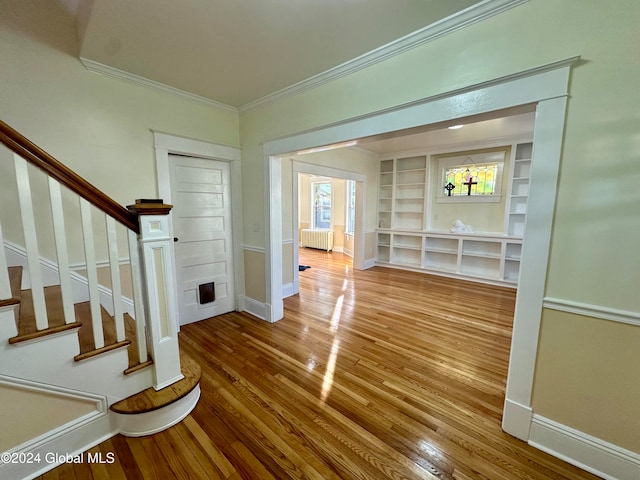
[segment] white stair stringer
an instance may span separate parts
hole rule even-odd
[[[152,385],[152,369],[143,369],[131,375],[123,375],[124,370],[128,368],[128,359],[127,348],[116,349],[79,362],[74,361],[74,356],[79,354],[79,344],[77,331],[68,331],[13,345],[9,344],[7,336],[0,337],[0,374],[83,391],[108,397],[110,404],[146,389]],[[0,312],[0,324],[13,323],[15,332],[15,322],[12,312]],[[4,333],[1,326],[0,332]]]

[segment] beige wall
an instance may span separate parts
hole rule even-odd
[[[50,392],[35,391],[21,387],[9,385],[0,385],[0,417],[1,421],[0,452],[4,452],[57,428],[96,410],[96,404],[92,401],[73,398]]]
[[[447,35],[391,58],[294,96],[288,96],[241,113],[241,134],[245,190],[263,198],[262,142],[404,104],[579,55],[583,60],[573,68],[571,78],[546,291],[551,297],[638,313],[640,309],[640,267],[638,207],[640,201],[638,152],[640,148],[640,118],[636,109],[640,102],[640,63],[635,61],[640,40],[640,4],[635,0],[617,0],[614,5],[597,0],[532,0],[515,8]],[[559,384],[551,407],[545,406],[546,413],[567,400],[581,403],[580,415],[606,419],[596,431],[592,422],[579,422],[574,418],[554,418],[570,427],[583,428],[585,433],[618,439],[617,427],[628,418],[616,406],[634,395],[632,386],[621,385],[618,391],[594,390],[587,397],[578,395],[570,386]],[[576,337],[616,336],[617,324],[608,321],[597,327],[593,323],[579,320],[574,323]],[[591,361],[571,368],[579,383],[589,386],[590,363],[597,364],[605,356],[601,350],[589,350],[586,354]],[[572,348],[572,339],[564,337],[556,342],[544,335],[540,338],[539,349],[545,356]],[[607,353],[601,376],[618,375],[612,365],[623,365],[629,353],[621,348]],[[261,220],[263,213],[261,202],[245,202],[245,225]],[[536,373],[536,385],[550,385],[549,370],[540,368]],[[557,364],[557,371],[568,370],[570,365]]]
[[[264,253],[250,250],[244,250],[245,285],[245,295],[253,300],[264,303],[266,301],[265,284],[265,264]]]
[[[282,282],[284,286],[293,282],[293,272],[295,267],[296,269],[298,265],[294,266],[293,259],[294,247],[293,243],[284,243],[282,246],[282,257],[283,261],[282,272]]]
[[[640,452],[640,327],[553,310],[545,309],[543,313],[537,364],[537,372],[533,395],[533,408],[534,412],[632,451]]]

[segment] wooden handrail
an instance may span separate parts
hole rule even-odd
[[[139,223],[137,215],[131,212],[64,165],[4,122],[0,119],[0,141],[13,151],[35,166],[44,171],[63,185],[77,194],[128,228],[136,233],[140,233]]]

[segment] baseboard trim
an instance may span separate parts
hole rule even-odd
[[[535,414],[532,419],[529,443],[532,446],[596,475],[606,479],[617,480],[637,480],[640,469],[640,454],[633,452],[564,425],[539,415]]]
[[[372,259],[366,259],[363,263],[363,270],[365,270],[373,267],[376,266],[376,259],[374,258],[370,258]]]
[[[504,406],[502,425],[502,429],[507,433],[525,442],[529,440],[530,430],[533,413],[532,408],[520,404],[506,398]]]
[[[282,292],[283,298],[286,298],[294,295],[295,294],[294,287],[293,283],[286,283],[288,284],[284,284],[282,288]]]
[[[262,320],[267,320],[267,308],[266,304],[253,299],[249,297],[245,296],[244,299],[244,310],[250,314]]]

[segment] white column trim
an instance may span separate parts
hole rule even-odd
[[[282,178],[281,174],[282,160],[279,156],[265,156],[265,163],[265,205],[271,204],[271,208],[265,209],[265,245],[266,249],[265,262],[265,278],[266,312],[265,319],[269,322],[273,323],[283,318],[284,312],[282,289],[282,209],[281,194],[274,196],[274,192],[280,193],[282,189]],[[298,235],[294,231],[294,238]]]
[[[524,231],[518,288],[506,391],[506,400],[531,408],[531,403],[544,295],[545,289],[560,160],[564,128],[566,105],[566,96],[557,96],[553,98],[539,100],[536,112],[528,203],[536,207],[528,209]],[[528,439],[518,435],[511,425],[510,419],[506,414],[503,418],[503,429],[523,440]],[[556,81],[567,89],[570,70],[566,67]]]

